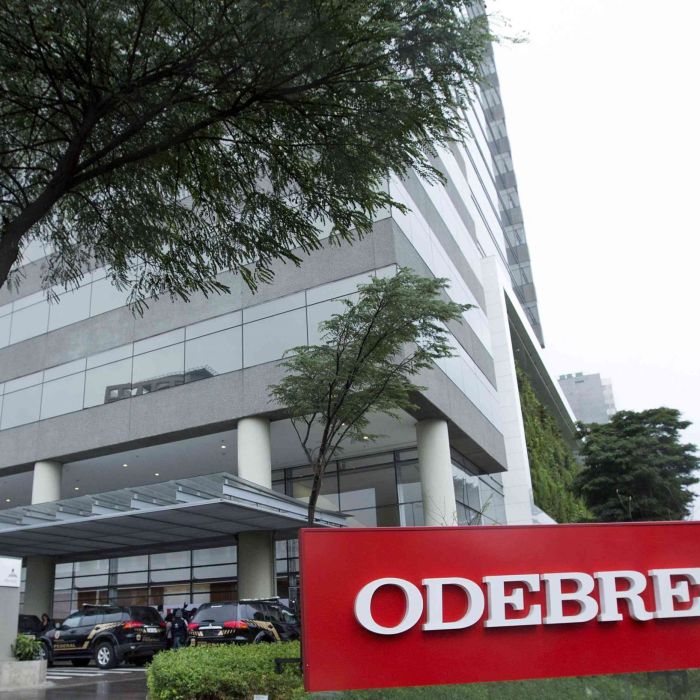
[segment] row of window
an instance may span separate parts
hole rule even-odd
[[[47,304],[45,291],[40,291],[26,296],[4,305],[0,306],[0,348],[40,335],[123,306],[127,303],[128,292],[118,290],[105,275],[105,269],[100,269],[86,275],[79,289],[61,293],[57,300]],[[55,288],[54,292],[58,294],[60,288]]]
[[[362,275],[326,285],[207,320],[9,381],[0,386],[0,429],[6,429],[96,406],[150,393],[279,359],[290,347],[319,342],[318,324],[340,309],[340,301],[327,296],[352,293],[359,283],[369,279],[369,275]],[[448,376],[495,422],[493,397],[476,377],[476,367],[464,350],[455,342],[456,357],[442,363]]]

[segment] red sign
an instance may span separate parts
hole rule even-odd
[[[314,691],[439,684],[665,670],[700,667],[700,522],[441,528],[311,529],[301,530],[301,600],[303,656],[306,689]]]

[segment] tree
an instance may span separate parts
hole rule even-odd
[[[581,453],[585,460],[586,468],[578,475],[577,486],[597,520],[605,521],[625,521],[676,520],[688,516],[694,495],[688,488],[699,481],[692,475],[700,462],[695,445],[681,443],[679,433],[691,423],[681,420],[679,410],[662,407],[639,412],[620,411],[606,424],[579,425],[583,441]]]
[[[411,394],[422,388],[412,383],[411,378],[432,365],[435,359],[450,357],[453,353],[445,323],[458,320],[470,306],[444,300],[441,296],[447,287],[447,279],[423,278],[404,268],[391,278],[374,278],[370,284],[358,286],[359,298],[355,301],[342,299],[344,310],[320,324],[322,344],[296,347],[289,351],[293,355],[282,361],[287,373],[276,386],[270,387],[271,395],[290,411],[293,425],[313,472],[313,477],[308,509],[308,524],[312,524],[326,466],[341,449],[344,440],[373,440],[380,436],[367,433],[370,411],[397,416],[397,411],[415,409]]]
[[[470,97],[490,35],[484,17],[470,18],[468,11],[474,0],[289,0],[263,3],[253,0],[86,0],[73,2],[6,0],[0,7],[0,287],[5,284],[27,241],[37,239],[53,247],[43,282],[75,287],[88,265],[106,266],[113,283],[132,290],[132,303],[165,294],[188,299],[196,290],[206,294],[227,290],[215,275],[228,268],[240,273],[252,288],[271,277],[271,264],[277,260],[300,263],[298,248],[307,253],[319,247],[321,229],[330,229],[332,242],[349,241],[370,231],[374,214],[387,205],[397,206],[383,186],[391,171],[402,175],[412,168],[429,179],[440,178],[428,160],[434,144],[464,133],[458,110]]]

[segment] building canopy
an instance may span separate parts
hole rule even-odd
[[[124,489],[0,511],[0,555],[9,556],[45,555],[65,560],[118,556],[126,554],[150,553],[219,545],[231,542],[237,533],[249,531],[269,531],[287,533],[306,525],[307,504],[226,473],[170,481],[158,484]],[[343,526],[346,516],[341,513],[317,511],[316,525],[326,527]]]

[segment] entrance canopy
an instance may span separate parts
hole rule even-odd
[[[219,545],[231,542],[236,534],[245,531],[290,531],[306,525],[307,504],[226,473],[175,480],[148,486],[130,488],[0,511],[0,555],[10,556],[45,555],[65,560],[118,556],[125,554],[150,553]],[[344,526],[345,514],[317,510],[316,525],[331,527]]]

